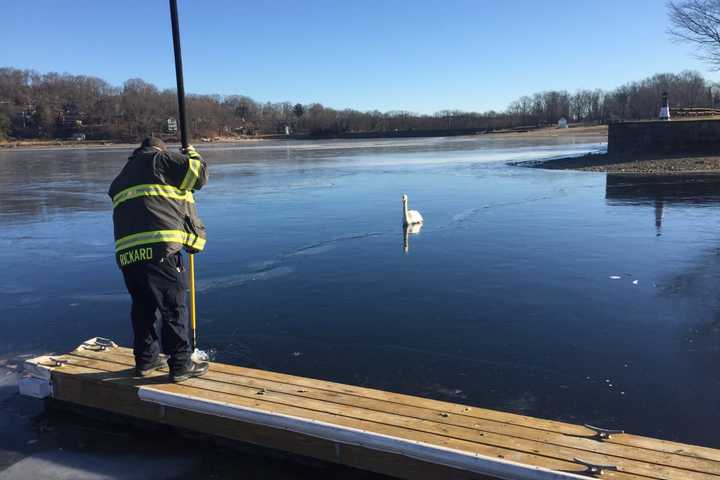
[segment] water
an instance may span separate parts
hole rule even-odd
[[[536,170],[505,165],[508,161],[577,154],[602,148],[597,139],[495,140],[465,137],[445,139],[256,143],[239,146],[209,146],[201,149],[211,166],[211,183],[195,196],[209,232],[208,250],[197,257],[200,347],[216,351],[216,360],[578,423],[590,423],[663,438],[720,447],[720,380],[717,366],[720,359],[719,196],[690,194],[663,199],[606,193],[604,174]],[[62,151],[0,151],[0,309],[0,355],[69,350],[88,337],[103,336],[130,344],[129,300],[114,262],[110,203],[105,191],[129,152],[120,148]],[[418,234],[408,233],[405,252],[400,199],[405,192],[427,222]]]

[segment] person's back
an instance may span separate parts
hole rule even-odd
[[[181,249],[196,253],[204,248],[206,240],[205,228],[197,213],[193,192],[207,183],[207,165],[192,147],[188,148],[187,155],[168,151],[161,140],[151,137],[144,140],[140,148],[135,150],[122,170],[112,183],[108,193],[112,199],[116,260],[122,271],[126,285],[133,301],[131,313],[134,335],[134,349],[137,375],[144,376],[165,365],[160,355],[160,340],[163,350],[169,357],[168,363],[172,381],[179,381],[206,373],[207,364],[196,364],[191,361],[191,342],[186,309],[186,284]],[[160,339],[155,324],[158,309],[162,320]]]

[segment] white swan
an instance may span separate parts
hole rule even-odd
[[[414,210],[408,210],[408,197],[405,193],[402,197],[403,211],[403,225],[408,225],[423,224],[423,217],[418,211]]]

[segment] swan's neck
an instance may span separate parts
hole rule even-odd
[[[407,201],[403,202],[403,217],[406,222],[406,224],[409,220],[408,216],[408,212]]]

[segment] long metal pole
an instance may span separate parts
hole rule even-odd
[[[180,130],[182,147],[185,148],[189,145],[188,141],[185,102],[185,97],[183,71],[180,37],[178,17],[177,0],[169,0],[170,6],[174,54],[177,89],[178,104],[179,126]]]
[[[187,131],[183,70],[177,4],[177,0],[169,0],[171,16],[171,20],[174,52],[176,79],[177,87],[179,126],[181,137],[181,143],[184,150],[189,146]],[[190,253],[189,258],[190,282],[190,308],[192,343],[192,349],[195,350],[197,346],[196,329],[195,268],[194,255]]]

